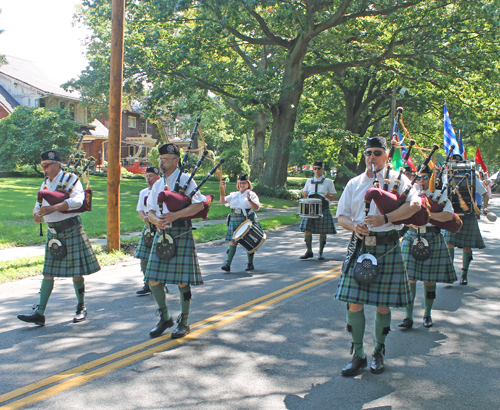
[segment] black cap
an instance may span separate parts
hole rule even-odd
[[[424,166],[422,164],[420,167],[419,165],[418,172],[421,173],[432,174],[432,171],[428,164]]]
[[[146,173],[153,173],[157,175],[160,175],[160,172],[158,167],[155,167],[151,166],[146,168]]]
[[[240,174],[238,178],[239,181],[248,181],[249,179],[248,174]]]
[[[45,151],[40,154],[42,162],[44,160],[51,160],[59,162],[62,162],[62,158],[60,153],[58,151],[54,150],[47,150],[49,151]]]
[[[365,149],[368,148],[383,148],[385,151],[387,148],[387,142],[385,138],[380,135],[372,138],[367,138],[365,145]]]
[[[168,143],[160,146],[158,150],[160,155],[171,154],[173,154],[180,157],[180,150],[178,145],[172,143]]]
[[[405,172],[414,172],[412,167],[408,165],[407,165],[403,168],[405,168]]]
[[[321,161],[315,161],[313,165],[313,166],[317,166],[321,168],[323,168],[323,162]]]
[[[452,161],[463,161],[463,157],[459,154],[453,154],[452,157]]]

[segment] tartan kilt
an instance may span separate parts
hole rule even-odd
[[[78,277],[95,273],[101,269],[87,236],[83,230],[81,222],[80,224],[69,228],[60,233],[53,234],[47,229],[47,239],[45,249],[45,257],[43,271],[43,276],[54,277]],[[67,248],[67,254],[63,259],[59,260],[54,259],[50,253],[48,244],[51,239],[58,239]]]
[[[442,234],[430,233],[421,234],[421,237],[428,241],[430,249],[430,257],[425,260],[418,260],[413,257],[411,253],[411,249],[414,241],[417,237],[417,233],[408,231],[403,238],[401,245],[401,249],[407,272],[408,278],[411,280],[435,283],[454,283],[457,279],[455,269]]]
[[[355,258],[348,269],[341,275],[335,297],[335,299],[349,303],[363,304],[384,307],[404,307],[410,304],[412,299],[411,291],[408,280],[399,242],[397,241],[371,247],[366,247],[367,251],[377,258],[379,274],[374,282],[367,284],[363,284],[356,281],[353,275],[354,268],[358,254]],[[383,237],[394,234],[394,230],[386,232],[372,232],[372,236]],[[394,247],[396,247],[384,257],[379,258],[384,254]]]
[[[323,218],[311,218],[303,217],[300,224],[299,228],[301,232],[309,231],[313,234],[337,234],[336,229],[334,224],[332,215],[329,207],[323,209]]]
[[[447,244],[453,245],[460,248],[476,248],[481,249],[486,248],[479,228],[478,222],[475,215],[465,215],[461,217],[463,224],[462,228],[456,233],[452,233],[448,231],[444,230],[444,238]]]
[[[168,260],[164,260],[159,258],[156,253],[156,247],[160,236],[164,230],[157,230],[148,262],[145,274],[144,280],[171,284],[202,285],[203,281],[200,268],[198,261],[193,237],[191,228],[181,227],[173,227],[165,230],[165,233],[170,235],[174,239],[176,250],[174,257]]]
[[[134,259],[135,258],[142,260],[148,260],[150,255],[151,251],[152,248],[147,246],[146,245],[143,238],[145,232],[147,228],[147,225],[145,225],[142,231],[141,239],[140,240],[138,246],[134,255]]]
[[[232,211],[230,215],[230,220],[225,240],[229,241],[233,240],[233,234],[242,223],[248,219],[254,223],[260,228],[262,229],[258,220],[258,218],[255,212],[251,212],[248,216],[248,218],[242,213],[238,214]]]

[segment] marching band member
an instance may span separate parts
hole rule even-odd
[[[375,344],[370,369],[372,373],[378,374],[384,371],[385,340],[390,330],[391,316],[390,307],[406,307],[411,301],[411,293],[400,249],[398,231],[402,229],[402,225],[391,223],[411,216],[420,210],[421,201],[414,188],[410,190],[406,202],[397,209],[384,215],[380,213],[374,203],[370,203],[369,214],[365,217],[365,208],[364,197],[367,190],[372,187],[372,164],[382,181],[388,156],[386,140],[380,136],[367,139],[364,153],[367,170],[348,182],[339,200],[337,214],[339,223],[345,230],[354,231],[353,242],[364,237],[369,238],[365,243],[368,252],[374,256],[377,260],[379,274],[372,283],[360,283],[353,276],[355,264],[358,252],[354,251],[352,259],[347,254],[335,298],[347,303],[347,330],[351,333],[352,339],[351,352],[353,356],[351,362],[340,372],[344,376],[355,376],[361,368],[367,367],[367,359],[364,351],[363,342],[365,327],[364,304],[376,306],[375,323]],[[391,188],[399,174],[391,169],[388,178]],[[403,176],[401,184],[398,190],[401,195],[409,184],[409,180]]]
[[[73,322],[77,323],[85,320],[87,316],[87,311],[84,298],[84,276],[99,271],[100,267],[89,241],[82,227],[80,213],[62,213],[61,211],[80,209],[85,199],[85,192],[79,179],[74,186],[68,199],[52,206],[44,199],[42,205],[37,202],[33,211],[34,222],[40,225],[44,220],[48,223],[47,238],[45,249],[45,258],[43,270],[43,277],[38,305],[34,309],[33,313],[26,315],[17,315],[18,319],[41,326],[45,326],[45,310],[54,286],[54,277],[72,277],[74,287],[78,302]],[[41,189],[47,189],[55,192],[63,175],[60,152],[53,150],[41,152],[41,164],[46,176],[46,181],[42,184]],[[71,184],[76,176],[72,176]]]
[[[304,232],[304,238],[307,248],[306,253],[299,259],[308,259],[314,256],[312,249],[312,234],[319,234],[319,251],[318,260],[324,260],[323,252],[326,242],[327,234],[337,234],[329,206],[329,200],[334,200],[336,196],[336,191],[332,180],[323,176],[323,161],[315,161],[313,165],[314,177],[306,181],[302,193],[303,197],[313,197],[318,194],[323,201],[322,212],[323,218],[302,218],[299,228],[301,232]]]
[[[146,168],[145,179],[148,185],[148,187],[140,191],[139,198],[136,210],[138,212],[140,219],[144,221],[145,224],[142,233],[137,249],[134,255],[134,258],[140,259],[141,270],[144,278],[151,250],[151,246],[146,245],[144,235],[151,232],[148,230],[149,226],[148,211],[146,205],[146,201],[154,184],[160,177],[160,171],[158,167],[149,166],[151,167]],[[148,283],[144,280],[144,284],[142,288],[136,292],[137,295],[142,296],[152,294]]]
[[[247,219],[260,226],[256,212],[260,207],[260,202],[257,194],[252,191],[251,182],[247,174],[242,174],[238,176],[237,185],[237,191],[225,196],[226,181],[221,181],[221,195],[220,200],[221,204],[231,208],[231,211],[226,240],[230,241],[228,247],[226,260],[221,269],[230,273],[230,266],[237,249],[237,243],[232,240],[234,231]],[[254,253],[247,253],[248,262],[245,270],[250,271],[254,269],[253,258],[254,260]]]
[[[168,283],[177,284],[180,292],[180,299],[181,313],[177,319],[177,327],[172,333],[172,339],[184,337],[191,331],[188,323],[191,300],[191,286],[202,285],[203,281],[197,256],[193,237],[191,220],[185,219],[203,210],[203,203],[207,199],[198,191],[193,197],[190,205],[176,212],[170,212],[165,205],[161,211],[158,202],[158,195],[167,185],[172,191],[180,172],[178,165],[180,158],[180,150],[176,144],[168,143],[159,147],[160,165],[164,174],[164,178],[160,179],[154,184],[147,201],[148,213],[148,220],[158,228],[154,240],[144,279],[148,282],[159,309],[160,321],[150,332],[150,337],[158,337],[168,328],[173,326],[174,322],[167,307],[165,290],[163,284]],[[175,243],[175,254],[168,260],[160,258],[157,254],[158,241],[164,233],[170,235]],[[181,186],[187,182],[189,175],[182,173],[180,180]],[[196,187],[196,183],[192,179],[188,186],[189,192]]]
[[[470,264],[473,259],[472,248],[484,249],[485,246],[479,227],[476,215],[472,214],[466,214],[461,217],[463,225],[459,232],[455,233],[447,231],[444,232],[444,237],[448,247],[452,261],[454,260],[455,251],[454,247],[463,248],[462,271],[460,282],[460,285],[468,285],[468,272]],[[476,194],[477,192],[482,198],[487,192],[480,180],[475,176],[475,184]],[[452,157],[452,161],[463,161],[463,157],[455,153]]]
[[[421,229],[420,236],[428,242],[430,255],[426,260],[417,260],[411,252],[413,244],[418,237],[418,227],[412,226],[404,236],[401,244],[402,254],[404,259],[412,293],[412,302],[406,308],[406,318],[397,326],[411,330],[413,324],[413,310],[416,291],[416,284],[417,280],[424,282],[424,297],[425,311],[423,319],[423,326],[428,328],[433,325],[431,311],[436,295],[436,282],[443,283],[452,283],[457,280],[456,273],[440,228],[428,223]],[[417,187],[420,194],[425,193],[429,198],[433,195],[429,190],[429,185],[432,174],[431,168],[427,165],[419,168],[419,173],[417,177]],[[431,213],[431,219],[443,222],[452,220],[454,211],[451,202],[446,198],[445,206],[441,212]]]

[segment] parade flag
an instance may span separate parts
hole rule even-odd
[[[483,171],[487,173],[488,171],[481,154],[480,151],[479,147],[478,146],[476,153],[475,159],[476,163],[480,164],[483,170]]]
[[[444,145],[446,153],[448,154],[451,146],[454,145],[453,154],[460,154],[459,147],[455,132],[454,132],[453,128],[449,114],[447,110],[446,104],[444,104]]]
[[[461,134],[459,129],[459,134],[458,138],[459,148],[460,155],[462,155],[463,159],[467,159],[467,154],[465,150],[464,149]]]
[[[395,139],[398,142],[402,141],[401,142],[402,149],[396,149],[393,156],[392,165],[393,169],[398,170],[400,169],[400,167],[404,166],[403,158],[407,151],[401,134],[399,130],[398,129],[398,134]],[[408,160],[407,165],[410,166],[416,173],[416,169],[410,156]]]
[[[500,173],[500,171],[497,171],[497,172],[490,176],[489,179],[490,180],[495,181],[498,177]]]

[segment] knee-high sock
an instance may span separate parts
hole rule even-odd
[[[448,248],[449,253],[450,255],[450,259],[451,257],[452,262],[454,262],[455,250],[455,248]]]
[[[312,235],[305,235],[305,240],[304,238],[307,247],[307,251],[310,252],[312,252]]]
[[[386,338],[390,330],[391,316],[391,312],[386,314],[382,314],[376,311],[375,318],[375,337],[376,343],[373,354],[379,352],[384,348]]]
[[[189,314],[192,296],[191,291],[191,287],[192,286],[188,285],[184,287],[179,286],[180,298],[180,302],[182,317],[182,323],[187,326],[188,322]]]
[[[319,241],[319,253],[323,253],[324,248],[326,243],[326,236],[320,236]]]
[[[168,320],[170,317],[166,301],[166,295],[165,290],[163,284],[159,283],[159,284],[152,286],[150,283],[150,288],[161,313],[161,318],[164,320]]]
[[[436,291],[437,285],[427,286],[424,285],[424,298],[425,310],[424,317],[432,316],[431,315],[431,311],[434,301],[436,297]]]
[[[237,247],[230,244],[228,247],[227,253],[226,262],[230,265],[235,255]]]
[[[410,286],[412,295],[412,299],[411,304],[406,307],[406,317],[410,319],[414,318],[413,317],[413,314],[414,304],[416,293],[416,283],[411,283],[410,281]]]
[[[148,263],[148,260],[141,260],[140,262],[141,270],[143,274],[144,282],[146,282],[144,277],[145,277],[147,267]]]
[[[73,281],[73,283],[78,302],[78,304],[85,306],[84,295],[85,289],[85,285],[83,277],[82,280],[78,281]]]
[[[247,253],[248,264],[253,264],[253,260],[254,260],[255,253],[249,254],[251,253]]]
[[[47,279],[45,277],[42,281],[40,292],[39,302],[38,307],[36,311],[37,312],[42,315],[44,315],[45,309],[53,289],[54,283],[55,282],[51,279]]]
[[[470,264],[473,259],[472,253],[472,249],[471,252],[467,252],[463,251],[463,259],[462,263],[463,265],[463,272],[464,276],[467,276],[467,274],[469,267]]]
[[[365,327],[365,319],[364,310],[356,312],[352,312],[347,309],[347,330],[351,334],[353,346],[354,354],[361,358],[365,357],[363,342]]]

